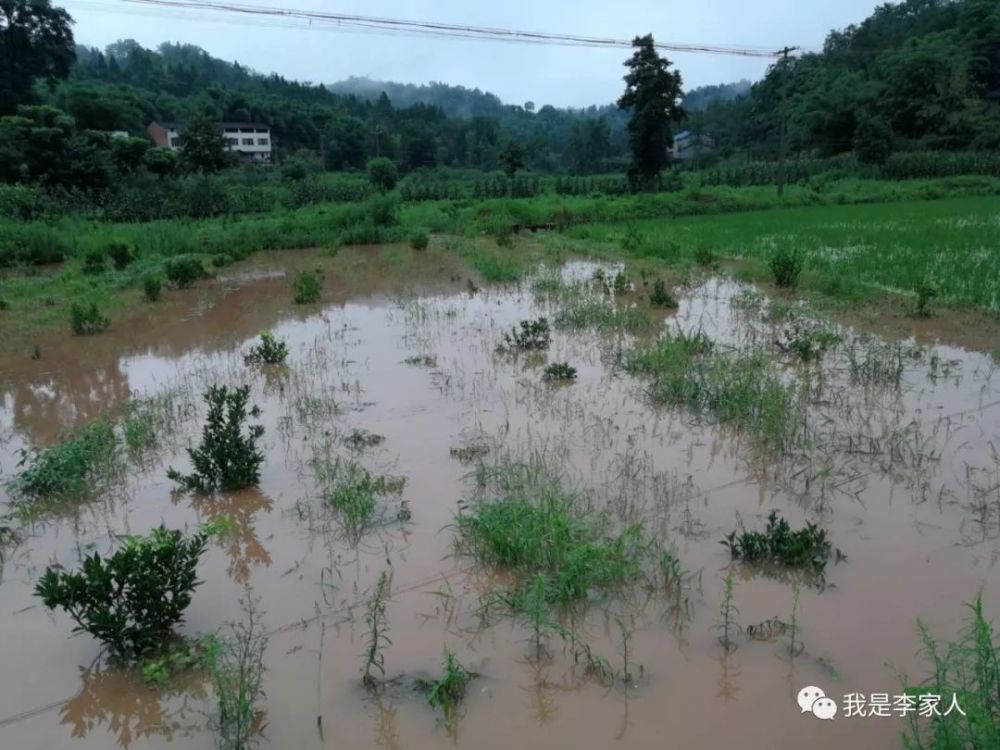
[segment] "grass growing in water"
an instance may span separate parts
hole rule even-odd
[[[319,301],[322,292],[323,272],[318,270],[304,270],[299,272],[293,280],[292,285],[293,302],[296,304],[311,304]]]
[[[575,380],[577,376],[577,372],[576,368],[564,362],[562,363],[552,363],[546,366],[543,372],[543,379],[550,381],[570,381]]]
[[[261,612],[249,593],[243,601],[245,619],[230,626],[230,633],[217,641],[217,649],[211,664],[211,674],[217,702],[216,713],[212,721],[220,750],[248,750],[258,744],[260,712],[259,703],[264,695],[262,686],[265,669],[263,659],[267,644],[267,636],[261,622]]]
[[[319,451],[313,461],[317,480],[321,487],[324,501],[339,514],[345,535],[354,543],[380,518],[379,503],[381,499],[391,495],[400,496],[407,478],[399,476],[373,474],[355,461],[338,457],[331,459],[328,452]]]
[[[641,331],[649,326],[650,321],[640,309],[632,307],[619,307],[611,300],[589,297],[568,298],[553,319],[557,327],[573,330],[594,329],[604,332],[624,331],[633,332]]]
[[[787,520],[779,517],[777,511],[772,510],[768,517],[767,524],[763,532],[740,529],[730,532],[722,543],[730,552],[733,558],[753,563],[774,563],[822,574],[825,569],[832,547],[824,530],[811,523],[796,531],[792,530]]]
[[[365,621],[368,628],[366,649],[363,655],[364,662],[362,682],[366,689],[374,692],[380,689],[385,679],[384,659],[383,648],[387,645],[391,645],[391,641],[388,637],[388,624],[386,610],[386,603],[388,599],[390,579],[384,570],[380,575],[375,589],[368,602]]]
[[[545,596],[552,603],[567,605],[585,598],[591,590],[616,588],[633,580],[641,574],[642,528],[635,525],[616,535],[608,533],[599,514],[581,508],[576,498],[556,483],[548,482],[536,485],[530,482],[519,483],[515,477],[520,467],[503,466],[498,469],[514,480],[500,497],[479,499],[463,506],[457,518],[460,549],[483,563],[509,571],[517,577],[516,590],[510,601],[518,602],[519,594],[543,576]]]
[[[923,718],[915,710],[908,715],[903,737],[905,746],[911,750],[963,750],[967,748],[1000,748],[1000,647],[992,623],[984,617],[982,598],[978,597],[967,605],[971,615],[964,630],[956,642],[943,644],[934,638],[925,623],[918,621],[918,629],[923,646],[923,653],[931,669],[931,674],[919,685],[906,687],[916,706],[920,695],[933,694],[941,697],[942,704],[939,715]],[[963,713],[953,709],[945,716],[954,694]]]
[[[665,283],[662,279],[656,279],[653,285],[653,289],[649,296],[650,305],[655,308],[666,309],[673,309],[678,307],[678,303],[674,297],[667,291]]]
[[[23,450],[19,464],[24,470],[11,482],[14,493],[26,499],[34,501],[82,496],[94,483],[107,478],[117,453],[117,442],[113,426],[110,420],[103,418],[73,432],[65,439],[46,448]]]
[[[728,423],[751,434],[766,447],[779,450],[791,442],[796,424],[796,389],[784,383],[773,369],[770,359],[762,352],[719,352],[703,333],[687,334],[682,332],[665,335],[653,345],[634,350],[625,356],[624,367],[628,372],[652,377],[649,393],[655,402],[684,405],[696,413],[709,415],[720,423]]]
[[[96,303],[86,305],[73,303],[70,310],[70,327],[75,335],[91,335],[105,331],[110,327],[111,319],[101,313]]]
[[[501,342],[497,347],[498,352],[534,351],[548,348],[551,341],[550,327],[547,318],[540,318],[533,320],[523,320],[508,333],[505,333]]]

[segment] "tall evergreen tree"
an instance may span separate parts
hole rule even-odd
[[[679,104],[682,94],[682,80],[679,72],[670,70],[670,61],[660,56],[655,49],[653,35],[641,36],[633,40],[635,51],[630,59],[625,62],[628,72],[625,77],[626,88],[617,105],[632,112],[627,128],[632,155],[632,175],[647,187],[669,163],[668,150],[673,143],[671,123],[680,121],[685,116]]]

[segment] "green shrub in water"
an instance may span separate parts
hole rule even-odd
[[[831,545],[824,530],[811,523],[799,530],[793,532],[788,522],[772,510],[770,514],[764,532],[737,530],[727,535],[722,543],[730,552],[733,558],[753,563],[774,563],[790,567],[803,568],[812,572],[823,573],[831,552]]]
[[[246,364],[250,365],[271,364],[282,364],[288,356],[288,348],[285,342],[278,338],[270,331],[265,330],[260,335],[260,342],[252,347],[249,352],[244,358]]]
[[[92,303],[88,306],[75,302],[71,307],[70,314],[70,327],[75,335],[90,335],[105,331],[110,325],[110,319],[101,313],[96,303]]]
[[[802,251],[780,248],[769,257],[769,266],[777,286],[782,287],[794,287],[803,268],[803,255]]]
[[[314,270],[304,270],[299,272],[295,277],[292,283],[293,302],[296,304],[310,304],[319,301],[322,291],[323,274],[321,270],[318,269]]]
[[[191,474],[182,475],[171,467],[168,471],[168,477],[186,489],[198,492],[209,492],[215,490],[234,490],[257,485],[260,478],[260,467],[265,457],[256,445],[264,431],[263,425],[251,425],[243,434],[248,415],[249,385],[231,389],[225,386],[212,386],[203,396],[209,408],[200,447],[188,450],[194,469]]]
[[[208,273],[198,257],[178,257],[169,259],[165,266],[166,278],[178,288],[188,288],[196,281],[208,277]]]
[[[63,608],[77,624],[74,630],[87,632],[107,645],[119,657],[133,658],[162,647],[170,640],[174,629],[181,622],[194,590],[200,584],[196,576],[196,568],[206,545],[207,535],[201,531],[187,538],[181,531],[160,528],[145,536],[129,536],[122,547],[109,557],[103,559],[97,552],[85,558],[81,570],[72,572],[48,569],[36,586],[35,591],[48,609]]]

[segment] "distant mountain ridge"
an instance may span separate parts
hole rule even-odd
[[[497,116],[505,110],[505,104],[495,95],[476,88],[472,89],[438,82],[420,85],[377,80],[362,76],[352,76],[345,80],[325,85],[334,94],[351,95],[363,100],[375,101],[384,91],[395,108],[404,108],[418,104],[440,107],[447,115],[468,117],[481,116]]]

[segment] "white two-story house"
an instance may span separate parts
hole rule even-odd
[[[238,154],[247,161],[264,164],[271,164],[273,151],[272,138],[269,126],[261,123],[231,122],[221,122],[219,127],[226,141],[229,150]],[[184,126],[180,123],[153,121],[147,128],[147,134],[157,145],[175,151],[180,149],[180,134]]]

